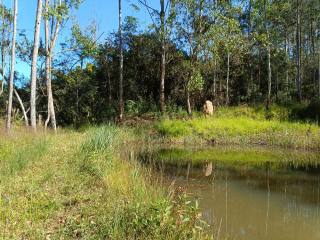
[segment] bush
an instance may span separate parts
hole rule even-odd
[[[295,120],[301,120],[317,122],[318,122],[319,125],[320,115],[320,100],[316,101],[314,101],[310,103],[307,105],[298,105],[292,108],[290,115],[291,118]]]
[[[308,104],[301,104],[291,107],[290,116],[289,116],[291,120],[301,120],[311,122],[315,122],[319,123],[320,117],[320,101],[318,100],[319,101],[314,101]]]
[[[142,114],[148,112],[157,112],[158,110],[157,106],[156,105],[153,101],[154,100],[146,100],[140,97],[139,96],[138,100],[127,100],[125,103],[125,110],[127,113],[137,115]]]
[[[126,208],[119,220],[118,226],[120,226],[125,236],[120,236],[126,239],[199,239],[210,238],[204,234],[204,230],[209,226],[201,220],[201,215],[197,204],[190,201],[185,193],[181,192],[180,191],[172,202],[166,199],[160,199],[152,203],[137,203]]]

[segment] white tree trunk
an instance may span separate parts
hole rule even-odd
[[[23,103],[17,91],[16,90],[15,88],[14,91],[15,95],[18,100],[22,111],[24,116],[25,121],[25,125],[27,126],[29,125],[28,122],[27,112],[26,111]]]
[[[164,0],[160,0],[160,4],[161,8],[160,13],[160,23],[161,21],[160,27],[161,47],[161,69],[160,88],[160,109],[161,113],[164,113],[165,109],[165,94],[164,90],[165,84],[165,80],[166,62],[166,58],[165,39],[165,7]]]
[[[123,45],[122,40],[123,42],[122,35],[122,5],[121,1],[123,0],[119,0],[119,41],[120,58],[119,71],[119,119],[122,120],[124,111],[123,88]]]
[[[17,25],[18,5],[18,0],[15,0],[14,3],[14,11],[13,30],[12,40],[11,59],[11,66],[9,84],[9,95],[8,102],[7,115],[6,128],[9,129],[11,128],[11,124],[12,106],[13,93],[14,85],[14,81],[15,63],[15,59],[16,39]]]
[[[56,133],[56,122],[54,106],[53,99],[52,89],[51,72],[52,68],[51,67],[51,55],[47,56],[46,65],[46,76],[47,82],[46,80],[47,87],[48,103],[47,107],[48,111],[48,115],[45,124],[45,129],[46,129],[49,122],[51,119],[51,123],[52,127]]]
[[[192,113],[191,105],[190,98],[190,94],[188,89],[186,87],[186,97],[187,111],[190,116]]]
[[[37,63],[39,46],[40,30],[41,19],[42,11],[42,0],[38,0],[37,6],[37,10],[35,26],[34,35],[34,42],[32,58],[31,75],[31,93],[30,100],[31,120],[31,125],[34,130],[36,130],[36,100],[37,72]]]
[[[1,15],[2,17],[2,35],[3,39],[1,41],[1,74],[1,83],[0,96],[2,95],[4,90],[5,74],[5,55],[6,50],[5,49],[5,45],[4,41],[5,41],[4,35],[5,31],[4,22],[5,16],[4,12],[4,8],[3,7]],[[3,1],[1,0],[0,3],[1,6],[3,6]]]
[[[301,85],[301,28],[300,9],[300,0],[297,0],[297,4],[296,23],[296,66],[297,70],[296,77],[296,87],[298,100],[300,101],[302,100]]]
[[[47,16],[44,20],[45,34],[45,38],[46,60],[46,75],[47,95],[48,99],[47,106],[48,111],[47,118],[45,124],[45,129],[46,129],[49,122],[51,119],[51,125],[55,132],[56,132],[56,120],[53,100],[52,85],[52,60],[53,52],[58,36],[60,24],[60,20],[57,19],[56,22],[55,26],[51,26],[51,31],[53,35],[51,37],[49,33],[50,31],[49,20]],[[49,0],[45,0],[45,11],[46,15],[49,15]],[[61,5],[61,1],[59,0],[59,6]],[[56,16],[52,16],[52,18],[54,17]]]
[[[216,99],[216,77],[217,65],[217,61],[215,56],[214,65],[214,69],[213,84],[213,94],[215,101]]]
[[[268,90],[267,103],[267,107],[268,109],[271,102],[271,59],[270,46],[268,46],[267,50],[268,66]]]
[[[286,61],[287,65],[288,65],[290,60],[289,59],[289,39],[287,35],[287,34],[286,32],[285,45]],[[289,66],[287,66],[286,69],[286,73],[285,90],[287,96],[289,92]]]
[[[227,76],[226,91],[226,105],[230,104],[229,103],[229,83],[230,67],[230,53],[228,50],[227,57]]]

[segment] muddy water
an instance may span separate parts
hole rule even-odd
[[[312,240],[320,239],[320,175],[318,165],[314,168],[308,163],[308,168],[302,167],[280,169],[267,165],[251,168],[242,163],[240,167],[235,167],[230,164],[226,165],[212,161],[194,166],[190,164],[179,167],[173,165],[172,153],[169,165],[164,164],[163,158],[161,168],[170,180],[174,181],[176,186],[182,186],[194,199],[198,200],[203,217],[210,225],[210,229],[217,239],[239,239],[254,240],[261,239],[284,240],[307,239]],[[291,165],[287,158],[286,164]],[[296,159],[291,159],[295,162],[300,162]]]

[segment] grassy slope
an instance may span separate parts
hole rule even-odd
[[[0,239],[44,239],[48,237],[52,239],[72,239],[76,238],[89,239],[185,239],[205,237],[196,226],[200,224],[197,210],[184,197],[180,195],[170,199],[163,189],[152,185],[146,177],[145,170],[138,165],[136,161],[127,161],[120,159],[119,151],[124,140],[130,138],[129,131],[116,129],[112,127],[93,128],[83,133],[68,132],[60,133],[56,136],[50,135],[15,132],[9,137],[3,133],[0,138],[0,182]]]
[[[320,128],[315,124],[281,121],[282,118],[286,119],[286,114],[281,112],[281,109],[272,113],[273,120],[266,120],[264,114],[261,110],[248,107],[237,107],[235,108],[221,108],[211,117],[198,117],[190,119],[165,119],[156,124],[157,130],[165,136],[178,140],[185,140],[189,138],[193,139],[214,139],[219,143],[252,144],[275,145],[280,146],[297,148],[320,149]]]

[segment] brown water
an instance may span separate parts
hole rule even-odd
[[[210,224],[210,228],[216,239],[224,239],[227,237],[231,239],[262,240],[266,239],[277,240],[296,240],[301,239],[316,240],[320,239],[320,176],[318,169],[288,170],[272,170],[272,168],[236,168],[224,167],[219,164],[219,168],[213,161],[213,164],[207,163],[202,166],[192,167],[191,164],[187,167],[161,166],[169,180],[175,182],[175,186],[182,186],[194,199],[198,200],[204,219]]]

